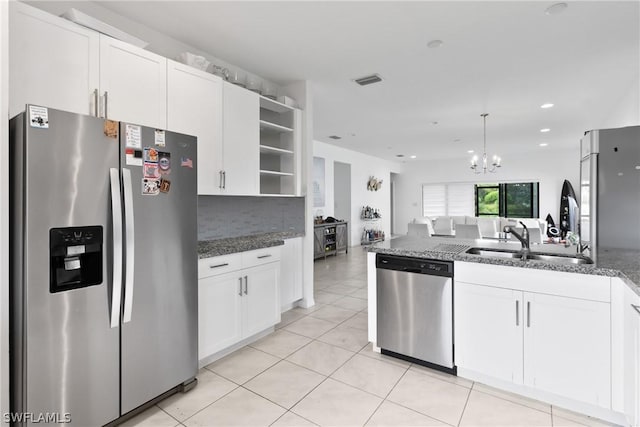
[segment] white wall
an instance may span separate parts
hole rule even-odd
[[[545,218],[549,212],[557,224],[559,220],[559,210],[562,185],[566,178],[570,181],[575,191],[579,191],[580,157],[579,144],[572,150],[540,150],[540,154],[503,158],[503,165],[496,174],[474,175],[469,167],[469,159],[465,158],[407,163],[403,173],[398,176],[396,188],[396,217],[397,233],[406,235],[408,222],[422,215],[422,184],[431,183],[456,182],[490,183],[501,182],[539,182],[540,210],[540,217]]]
[[[0,415],[9,412],[9,295],[9,229],[8,220],[9,206],[8,151],[8,122],[9,118],[8,103],[8,3],[0,0],[0,240],[1,244],[0,249]],[[0,425],[6,425],[2,416]]]
[[[401,172],[403,164],[385,160],[318,141],[314,141],[313,145],[314,149],[313,153],[314,157],[321,157],[325,159],[325,207],[314,207],[314,213],[321,209],[324,217],[334,216],[334,180],[333,161],[351,164],[351,216],[349,220],[350,236],[350,246],[356,246],[360,245],[361,236],[364,228],[365,222],[360,219],[361,207],[367,205],[380,210],[382,218],[379,222],[379,228],[383,229],[388,236],[390,232],[390,172]],[[367,191],[367,183],[371,175],[384,181],[379,191]]]
[[[628,91],[626,91],[624,96],[619,100],[611,111],[602,128],[616,128],[636,125],[640,125],[640,76],[637,76],[631,83]]]

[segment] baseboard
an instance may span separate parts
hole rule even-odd
[[[542,391],[528,386],[516,384],[506,381],[494,378],[474,371],[465,369],[458,367],[457,374],[460,377],[484,384],[492,387],[540,401],[588,416],[600,419],[618,425],[628,426],[630,423],[625,414],[595,405],[582,402],[562,396],[547,392]]]

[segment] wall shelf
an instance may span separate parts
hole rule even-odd
[[[293,173],[283,172],[267,170],[262,170],[261,168],[260,173],[262,175],[281,176],[293,176]]]
[[[267,121],[263,120],[260,120],[260,129],[263,131],[288,132],[293,132],[292,128]]]
[[[279,195],[294,195],[299,194],[301,182],[300,171],[300,162],[301,114],[300,110],[294,108],[268,98],[260,96],[260,115],[259,119],[260,137],[259,149],[260,155],[260,194]]]
[[[279,113],[289,112],[294,110],[294,107],[289,106],[277,101],[271,99],[264,96],[260,96],[260,108]]]
[[[267,145],[261,144],[260,147],[260,153],[284,154],[293,154],[295,153],[291,150],[284,149]]]

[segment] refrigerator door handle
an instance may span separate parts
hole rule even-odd
[[[124,300],[123,323],[131,322],[134,286],[135,239],[134,232],[134,224],[133,201],[132,190],[131,173],[129,169],[123,168],[122,173],[124,193],[125,232],[126,253],[125,274],[125,284],[124,288],[125,292]]]
[[[112,283],[112,292],[110,312],[110,328],[117,328],[120,324],[120,312],[121,304],[122,282],[123,241],[122,240],[122,212],[120,183],[119,170],[116,168],[110,168],[110,181],[112,220],[113,248]]]

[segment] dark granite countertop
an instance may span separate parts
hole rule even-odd
[[[304,233],[293,231],[287,232],[278,232],[232,238],[198,241],[198,255],[199,259],[207,258],[259,249],[276,246],[283,245],[285,239],[305,236]]]
[[[475,262],[496,265],[557,271],[613,277],[620,277],[640,296],[640,251],[617,249],[607,249],[601,250],[595,255],[595,264],[563,264],[532,260],[524,262],[518,259],[491,257],[483,257],[464,253],[471,247],[477,247],[519,250],[519,243],[508,243],[486,240],[473,240],[433,237],[429,239],[405,236],[380,243],[368,247],[367,251],[405,256],[443,260]],[[575,247],[567,247],[563,245],[549,244],[531,245],[531,252],[571,255],[575,255]]]

